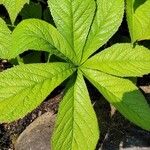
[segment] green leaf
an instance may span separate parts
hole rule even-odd
[[[133,18],[134,11],[134,7],[133,9],[134,3],[135,0],[126,0],[126,14],[128,26],[131,38],[132,42],[134,42],[133,32],[133,28],[134,26],[135,28],[133,19],[134,17]]]
[[[97,0],[97,10],[96,15],[93,22],[88,38],[84,51],[82,61],[83,62],[92,54],[99,48],[107,42],[118,29],[122,21],[124,9],[124,1],[122,0]]]
[[[142,75],[150,73],[150,51],[146,48],[142,46],[138,46],[138,45],[134,48],[133,49],[132,44],[116,44],[108,48],[87,60],[83,66],[88,68],[100,70],[101,71],[110,74],[123,77],[131,77],[142,76]]]
[[[10,49],[11,45],[11,32],[7,26],[4,20],[0,18],[0,58],[3,59],[1,58],[6,59],[10,58],[8,57],[8,53]]]
[[[63,58],[67,57],[67,58],[71,60],[75,60],[74,54],[70,46],[69,45],[63,37],[53,26],[46,22],[38,19],[29,19],[22,21],[15,29],[12,34],[13,40],[13,46],[10,55],[12,58],[15,57],[26,50],[32,49],[41,51],[42,50],[58,55]]]
[[[78,62],[80,62],[80,61],[82,54],[83,47],[84,47],[91,23],[94,15],[95,9],[95,4],[94,0],[52,0],[48,0],[50,9],[55,22],[57,27],[59,31],[66,39],[71,46],[74,51],[75,51]]]
[[[119,110],[122,114],[123,115],[132,122],[144,129],[149,130],[150,132],[150,107],[142,94],[138,89],[130,80],[126,79],[120,78],[103,73],[99,71],[88,69],[83,69],[84,73],[84,74],[93,84],[104,96],[107,100]]]
[[[30,4],[26,4],[22,10],[21,13],[20,13],[23,19],[36,18],[37,18],[41,19],[42,15],[42,5],[41,7],[40,3],[38,3],[30,2]]]
[[[127,3],[126,8],[128,25],[132,41],[133,42],[137,41],[136,40],[140,41],[141,40],[150,39],[150,27],[149,29],[150,23],[150,0],[127,0]]]
[[[47,64],[42,64],[22,65],[18,66],[0,73],[0,123],[6,122],[10,122],[20,118],[24,116],[29,112],[30,112],[38,106],[50,93],[52,91],[62,82],[69,76],[72,74],[74,70],[72,66],[68,64],[64,63],[51,63]]]
[[[91,104],[87,88],[82,75],[81,72],[78,72],[78,75],[76,80],[75,83],[69,84],[69,85],[65,93],[63,100],[60,105],[55,128],[52,143],[52,149],[55,150],[84,150],[94,150],[96,146],[98,138],[99,138],[99,132],[98,125],[95,113]]]
[[[0,4],[3,4],[6,8],[9,14],[12,24],[14,23],[17,16],[20,11],[23,7],[25,3],[29,3],[29,0],[0,0]]]

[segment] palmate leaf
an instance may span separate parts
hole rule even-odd
[[[2,58],[6,59],[10,59],[9,58],[8,54],[11,47],[11,40],[12,40],[11,36],[11,32],[7,26],[4,20],[0,18],[0,56],[1,60]]]
[[[82,55],[82,51],[91,25],[93,18],[95,10],[95,1],[93,0],[52,0],[48,0],[50,9],[54,20],[57,27],[59,31],[66,39],[74,51],[75,51],[78,62],[80,61]]]
[[[44,21],[37,19],[29,19],[22,21],[15,29],[12,34],[13,42],[12,40],[13,44],[12,50],[10,53],[10,55],[12,58],[17,56],[19,54],[29,49],[37,50],[41,51],[42,50],[61,56],[60,57],[68,59],[73,61],[75,60],[74,53],[69,45],[63,37],[57,30],[57,29],[48,23]]]
[[[3,4],[6,8],[8,12],[12,23],[14,23],[17,16],[19,12],[20,12],[23,7],[25,3],[29,3],[29,0],[0,0],[0,4]]]
[[[141,76],[150,72],[150,51],[146,48],[142,46],[137,46],[133,48],[133,45],[131,44],[116,44],[108,48],[92,57],[88,60],[87,61],[83,66],[88,68],[95,69],[110,74],[123,77],[132,77]]]
[[[132,82],[127,79],[120,78],[103,73],[102,72],[90,69],[83,69],[81,70],[85,73],[84,74],[90,81],[104,96],[107,100],[119,110],[122,114],[123,115],[132,122],[144,129],[150,131],[150,107],[142,94],[138,89]]]
[[[62,63],[50,63],[48,64],[41,64],[21,65],[7,70],[1,73],[0,74],[0,123],[6,122],[10,122],[22,117],[33,110],[34,109],[47,97],[49,93],[69,76],[73,73],[74,69],[70,64]]]
[[[96,15],[93,22],[88,38],[87,42],[85,46],[83,55],[82,62],[83,62],[92,54],[109,40],[112,36],[118,29],[122,21],[124,10],[124,0],[96,0],[97,6],[97,10]]]
[[[87,88],[86,86],[82,75],[79,71],[78,74],[76,81],[69,84],[64,96],[63,100],[60,105],[58,114],[54,133],[53,138],[52,149],[55,150],[94,150],[97,143],[97,141],[99,137],[99,132],[98,125],[95,113],[91,104]]]
[[[128,25],[132,41],[133,42],[137,41],[136,40],[140,41],[141,40],[150,39],[150,27],[149,29],[150,23],[150,0],[129,0],[125,1],[127,2],[126,8],[127,16]]]

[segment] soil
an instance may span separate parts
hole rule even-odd
[[[96,150],[100,148],[102,149],[100,150],[118,150],[122,147],[123,148],[137,146],[141,148],[146,147],[150,149],[150,132],[143,130],[140,128],[131,123],[123,117],[120,113],[116,111],[114,107],[109,105],[105,99],[103,97],[91,84],[87,82],[88,87],[91,99],[95,109],[100,127],[101,133],[101,137],[97,145],[97,146]],[[24,118],[12,123],[8,124],[1,124],[0,127],[0,150],[13,150],[14,148],[14,144],[19,135],[24,131],[27,126],[33,122],[36,118],[40,116],[46,112],[52,112],[57,113],[59,103],[63,94],[63,86],[60,86],[36,109],[25,117]],[[143,78],[139,78],[137,84],[138,82],[138,86],[144,86],[144,91],[148,91],[149,90],[150,80],[150,76],[144,76]],[[150,92],[146,92],[146,93],[143,92],[150,105]],[[10,67],[10,66],[5,60],[1,66],[5,65],[4,69],[5,68]],[[1,71],[3,68],[1,67]]]

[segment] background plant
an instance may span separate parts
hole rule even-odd
[[[136,77],[141,76],[150,72],[150,50],[133,42],[140,40],[149,39],[145,30],[149,33],[144,24],[141,32],[136,32],[142,28],[137,26],[137,30],[133,29],[136,23],[136,13],[144,10],[140,8],[147,7],[149,0],[137,7],[135,12],[132,11],[135,3],[127,1],[127,12],[128,24],[132,40],[131,43],[116,44],[99,52],[96,51],[107,42],[114,34],[118,29],[122,21],[124,9],[124,0],[96,0],[83,0],[69,1],[63,0],[59,1],[51,0],[49,6],[55,23],[57,28],[44,21],[37,19],[29,19],[22,21],[11,33],[3,19],[0,20],[1,38],[1,45],[0,54],[1,58],[9,59],[14,58],[25,51],[30,49],[39,51],[43,50],[62,58],[64,62],[57,62],[41,64],[23,64],[12,68],[5,71],[0,74],[0,122],[10,122],[22,117],[34,109],[61,83],[69,77],[63,99],[60,105],[55,128],[52,147],[54,149],[94,149],[99,137],[99,130],[95,113],[94,113],[84,78],[85,77],[103,94],[105,98],[121,112],[124,116],[137,125],[147,130],[150,130],[150,108],[141,92],[138,89],[127,77]],[[17,6],[17,13],[11,14],[13,12],[8,5],[9,1],[0,1],[4,4],[10,13],[10,15],[13,24],[16,17],[21,8],[27,1]],[[17,5],[17,1],[14,1],[14,5]],[[141,17],[143,20],[145,17]]]

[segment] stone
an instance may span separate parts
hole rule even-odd
[[[150,86],[140,86],[140,90],[141,88],[146,94],[150,93]]]
[[[50,141],[52,134],[54,128],[55,116],[52,112],[47,112],[39,117],[26,128],[20,135],[16,142],[15,146],[15,150],[50,150],[51,148]]]

